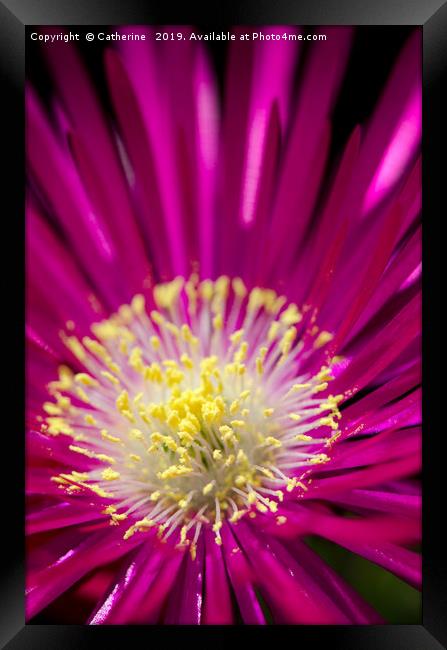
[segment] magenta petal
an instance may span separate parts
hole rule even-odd
[[[106,211],[102,215],[107,221],[115,245],[119,250],[120,257],[126,267],[126,274],[133,285],[130,290],[134,292],[139,291],[147,269],[144,252],[129,202],[125,179],[117,150],[96,96],[93,85],[88,77],[75,48],[59,41],[54,43],[52,48],[43,48],[43,52],[63,101],[72,129],[84,151],[83,157],[82,172],[87,175],[88,186],[91,190],[90,180],[94,181],[96,207]],[[65,74],[68,68],[71,75]],[[109,199],[112,193],[113,199]]]
[[[141,613],[141,620],[147,624],[159,623],[166,602],[177,581],[182,559],[181,554],[177,551],[167,557],[153,583],[145,594],[144,599],[140,607]]]
[[[413,92],[405,108],[400,122],[393,134],[389,145],[379,165],[366,194],[363,207],[365,212],[371,210],[386,194],[399,178],[409,160],[415,152],[421,137],[422,89],[419,85]]]
[[[256,54],[252,85],[252,93],[248,118],[248,128],[246,136],[246,146],[242,180],[239,219],[246,228],[252,223],[255,217],[260,187],[262,163],[265,149],[269,115],[271,109],[274,103],[278,106],[279,120],[282,125],[287,123],[292,76],[297,62],[298,40],[276,42],[273,47],[266,47],[261,43],[256,44],[258,50]],[[280,26],[268,29],[269,33],[288,34],[295,34],[297,29],[287,26]]]
[[[118,542],[116,533],[107,530],[90,535],[76,547],[71,548],[61,557],[37,574],[28,577],[30,585],[26,595],[26,608],[27,618],[30,619],[45,607],[53,600],[91,570],[114,560],[131,550],[138,541],[127,540],[125,544],[121,538]]]
[[[280,150],[280,129],[278,105],[274,103],[269,114],[266,130],[262,164],[259,172],[260,176],[256,202],[253,207],[253,223],[247,228],[242,228],[239,233],[241,249],[246,251],[246,255],[241,256],[241,269],[243,277],[247,278],[250,285],[257,284],[264,286],[270,281],[265,275],[265,269],[260,265],[253,265],[251,260],[265,257],[269,246],[268,233],[271,203],[274,192],[277,168]]]
[[[160,277],[169,276],[173,273],[173,263],[170,242],[164,221],[163,214],[162,198],[158,187],[154,154],[137,99],[120,56],[116,51],[110,49],[105,51],[105,67],[114,107],[118,117],[120,130],[129,156],[134,178],[132,185],[134,202],[138,205],[142,216],[140,220],[143,233],[147,238],[153,260],[154,265]]]
[[[343,506],[353,506],[362,510],[376,510],[403,517],[407,516],[418,518],[421,511],[422,499],[420,495],[412,494],[400,494],[392,492],[375,490],[356,489],[344,494],[333,496],[334,501]]]
[[[281,512],[287,519],[286,524],[279,526],[267,516],[258,526],[278,538],[289,538],[300,535],[309,534],[315,534],[339,543],[352,541],[358,543],[370,543],[373,539],[375,543],[392,542],[400,542],[419,541],[421,532],[421,525],[418,520],[406,518],[397,518],[390,516],[377,516],[366,518],[358,518],[354,519],[322,512],[316,509],[285,505]]]
[[[144,125],[144,134],[149,140],[154,162],[164,221],[172,253],[173,274],[184,274],[188,272],[188,263],[185,244],[187,240],[185,227],[183,222],[184,212],[179,191],[181,186],[175,148],[179,130],[172,128],[168,99],[168,91],[158,64],[158,57],[152,32],[144,27],[132,27],[132,32],[136,33],[140,30],[148,36],[146,42],[120,42],[120,51],[126,72],[139,108]]]
[[[35,208],[34,204],[30,202],[26,207],[27,233],[28,304],[32,302],[34,297],[30,295],[30,291],[37,291],[40,303],[45,298],[48,302],[53,318],[57,318],[61,327],[76,314],[76,324],[84,331],[99,314],[93,310],[88,297],[91,293],[91,289],[86,282],[74,260],[67,252],[66,247]],[[44,333],[60,342],[54,327]],[[51,281],[52,292],[48,292],[48,286]],[[34,309],[30,310],[30,318],[32,318]]]
[[[125,565],[121,574],[113,583],[102,601],[90,618],[89,625],[105,624],[145,623],[157,621],[152,619],[158,616],[162,605],[176,577],[183,554],[170,548],[156,548],[149,544],[143,544],[141,549],[132,561],[125,560]]]
[[[243,548],[248,554],[256,574],[256,578],[268,603],[274,609],[275,623],[300,624],[338,624],[350,622],[348,618],[303,571],[286,551],[280,547],[278,543],[273,540],[258,537],[247,525],[240,523],[237,530],[237,536],[242,542]]]
[[[215,543],[213,531],[208,530],[205,534],[205,590],[204,613],[203,624],[223,624],[227,625],[233,623],[233,618],[232,607],[227,575],[226,575],[224,559],[221,548]]]
[[[371,121],[362,150],[361,166],[364,174],[376,167],[377,170],[369,185],[362,208],[364,213],[373,208],[389,192],[414,154],[421,138],[421,111],[422,107],[421,88],[421,31],[416,29],[407,42],[395,66],[381,100]]]
[[[200,250],[199,259],[202,271],[203,277],[212,277],[214,270],[213,248],[215,229],[215,221],[213,217],[215,206],[215,197],[218,167],[218,144],[220,121],[216,83],[207,58],[204,52],[201,48],[197,55],[197,60],[194,72],[194,88],[196,115],[195,141],[197,152],[197,182],[198,230],[200,241]]]
[[[404,459],[391,462],[385,463],[376,467],[371,467],[351,472],[346,472],[340,476],[321,479],[315,479],[312,485],[311,495],[316,496],[320,498],[351,489],[376,485],[417,473],[421,467],[421,454],[414,454]]]
[[[320,585],[326,591],[327,591],[333,600],[340,603],[353,624],[378,624],[384,622],[376,611],[365,601],[361,597],[357,592],[341,578],[338,575],[335,571],[305,544],[301,542],[295,542],[286,544],[295,557],[299,557],[302,564],[305,568]]]
[[[90,618],[88,622],[90,625],[94,625],[112,622],[114,618],[119,610],[120,601],[126,597],[129,599],[128,595],[137,579],[137,576],[142,573],[144,564],[147,560],[147,549],[143,547],[139,551],[133,558],[126,561],[123,569],[118,577],[112,584],[103,600],[99,604]]]
[[[312,239],[308,246],[302,252],[301,259],[297,260],[296,283],[299,292],[295,298],[301,305],[306,295],[306,290],[311,291],[304,281],[298,282],[298,278],[308,277],[309,281],[313,279],[312,287],[314,296],[320,279],[324,274],[324,269],[326,261],[322,263],[321,259],[326,260],[331,255],[330,251],[333,247],[333,242],[339,235],[344,218],[341,209],[358,156],[361,134],[360,128],[358,125],[353,131],[347,143],[344,151],[326,203],[321,215],[312,232]],[[314,298],[309,298],[309,303],[319,308],[322,302],[322,297],[317,294]]]
[[[402,219],[402,213],[398,206],[390,210],[378,235],[374,248],[366,258],[367,263],[357,269],[358,279],[352,282],[348,295],[355,295],[354,301],[344,303],[345,314],[338,326],[335,338],[330,347],[330,354],[334,354],[343,343],[345,337],[357,320],[372,295],[387,264],[396,241]]]
[[[367,418],[386,405],[397,399],[402,395],[411,391],[420,383],[421,377],[421,373],[420,364],[417,362],[412,364],[405,373],[400,374],[373,390],[367,395],[353,404],[343,410],[343,420],[346,426],[356,423],[360,424],[360,421]]]
[[[197,545],[197,550],[195,559],[185,552],[182,569],[182,575],[178,582],[178,589],[171,593],[170,600],[164,621],[165,624],[193,625],[203,623],[203,598],[204,568],[204,543],[203,536],[200,536]]]
[[[27,96],[27,154],[31,173],[36,177],[71,241],[75,252],[94,281],[95,285],[102,291],[110,306],[113,307],[120,303],[119,293],[120,285],[115,264],[116,251],[106,225],[93,210],[73,166],[56,141],[33,92],[28,89]],[[108,282],[103,281],[107,276]]]
[[[396,459],[402,459],[409,456],[421,455],[421,433],[420,428],[415,427],[410,429],[404,429],[401,431],[392,431],[386,430],[379,436],[373,436],[369,439],[352,443],[347,446],[340,446],[340,450],[333,455],[330,466],[330,471],[371,465],[376,465]],[[363,429],[358,433],[364,433]]]
[[[57,504],[28,514],[26,518],[26,534],[29,535],[50,530],[54,530],[86,522],[97,520],[101,517],[96,509],[91,509],[68,502],[62,502]]]
[[[318,159],[317,152],[323,141],[323,135],[344,70],[353,32],[348,27],[329,30],[328,40],[323,43],[318,43],[312,51],[307,67],[299,101],[280,178],[271,224],[271,244],[267,264],[269,272],[273,272],[278,263],[285,264],[297,249],[305,232],[312,206],[307,195],[307,185],[315,179],[313,175],[315,171],[312,165]],[[283,263],[284,252],[288,253]]]
[[[421,326],[420,319],[420,296],[415,296],[391,322],[384,327],[382,331],[365,344],[363,349],[343,374],[336,380],[331,388],[337,392],[348,390],[356,392],[366,385],[392,362],[414,339],[420,331]]]
[[[421,229],[420,227],[396,254],[389,264],[374,295],[350,333],[350,338],[353,338],[372,318],[386,302],[390,298],[394,295],[411,276],[420,263],[421,257]]]
[[[94,211],[103,216],[110,224],[110,216],[116,208],[116,198],[115,193],[110,191],[110,178],[104,179],[99,174],[89,151],[76,131],[70,131],[68,137],[75,162],[81,179],[86,189]],[[117,254],[122,262],[121,267],[128,289],[128,293],[123,295],[129,301],[136,292],[142,291],[143,283],[147,279],[149,268],[144,256],[140,234],[136,231],[132,239],[133,227],[133,218],[129,213],[128,231],[125,240],[120,239],[120,234],[112,234]]]
[[[400,547],[393,544],[383,544],[377,545],[369,544],[359,545],[354,542],[341,542],[344,547],[361,556],[383,567],[397,576],[403,579],[416,588],[420,589],[422,582],[422,560],[421,555],[405,548]]]
[[[232,527],[227,524],[225,524],[222,530],[223,544],[223,550],[225,558],[225,562],[242,618],[245,624],[253,625],[257,624],[262,625],[266,624],[265,617],[255,591],[254,582],[255,576],[241,547],[236,540],[232,531]]]

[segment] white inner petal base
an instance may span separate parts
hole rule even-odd
[[[80,340],[70,332],[61,333],[64,342],[86,369],[75,375],[66,367],[60,367],[58,379],[47,386],[53,400],[44,404],[45,417],[41,428],[48,436],[65,435],[73,437],[70,450],[85,457],[90,470],[65,472],[51,478],[70,494],[95,493],[112,525],[122,525],[124,539],[155,527],[163,540],[176,533],[179,545],[188,545],[194,558],[197,539],[203,525],[212,526],[217,544],[221,544],[220,530],[225,519],[233,523],[245,515],[276,513],[287,492],[304,492],[313,466],[329,461],[327,453],[339,435],[339,396],[327,395],[331,377],[330,363],[312,377],[299,369],[313,351],[329,342],[332,335],[313,326],[310,345],[298,334],[303,315],[297,306],[271,290],[256,288],[248,292],[241,279],[223,276],[214,281],[201,281],[194,274],[186,282],[181,278],[153,287],[153,298],[157,309],[148,313],[143,296],[139,295],[108,319],[92,325],[93,336]],[[286,517],[274,515],[281,526]]]

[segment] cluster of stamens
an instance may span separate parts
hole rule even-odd
[[[286,493],[306,491],[312,467],[330,460],[326,452],[339,435],[339,396],[326,395],[332,372],[327,364],[314,376],[299,374],[300,362],[315,349],[326,344],[332,337],[314,327],[312,347],[304,353],[298,330],[304,314],[274,291],[256,288],[248,292],[242,280],[224,277],[200,282],[194,275],[186,282],[180,278],[153,287],[154,310],[147,309],[143,296],[138,295],[109,318],[92,326],[93,337],[76,338],[71,322],[60,336],[85,370],[75,374],[65,366],[59,368],[59,379],[47,386],[54,400],[45,403],[42,430],[48,435],[70,435],[70,450],[85,457],[90,470],[63,472],[51,479],[70,494],[94,493],[112,525],[124,525],[123,539],[155,527],[163,540],[176,533],[178,545],[189,546],[193,557],[202,526],[210,526],[219,545],[223,520],[235,523],[242,517],[276,512]],[[279,525],[285,523],[285,517],[274,514]]]

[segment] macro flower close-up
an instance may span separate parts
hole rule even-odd
[[[100,28],[117,36],[96,50],[65,41],[61,29],[43,27],[35,34],[60,36],[38,41],[40,70],[29,70],[26,98],[26,284],[27,439],[26,444],[27,621],[88,624],[382,624],[394,618],[379,606],[387,591],[396,603],[411,598],[417,613],[421,583],[421,370],[420,357],[421,315],[421,30],[408,27],[360,121],[348,119],[346,106],[359,100],[345,91],[362,37],[361,29],[346,27],[303,28],[288,26],[231,29],[234,40],[210,48],[196,28],[133,27]]]

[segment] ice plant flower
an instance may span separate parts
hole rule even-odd
[[[350,28],[325,28],[328,40],[305,46],[294,40],[231,43],[221,117],[214,75],[205,50],[181,27],[182,41],[124,41],[105,50],[106,78],[112,106],[105,110],[75,48],[62,42],[44,50],[55,87],[50,116],[31,87],[27,97],[27,146],[29,193],[27,206],[28,296],[27,580],[27,618],[44,610],[57,612],[61,623],[72,602],[91,624],[160,623],[200,624],[231,623],[363,624],[382,622],[381,616],[308,545],[311,536],[323,537],[379,565],[416,587],[420,586],[420,556],[413,548],[420,538],[420,494],[417,476],[420,466],[420,108],[419,31],[410,34],[368,124],[355,127],[325,188],[331,117],[354,37]],[[291,93],[295,67],[304,47],[309,47],[296,100]],[[298,29],[276,27],[268,30],[293,35]],[[150,29],[139,27],[130,31],[151,35]]]

